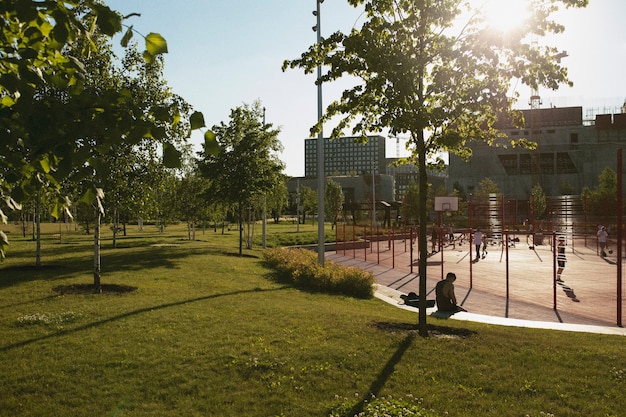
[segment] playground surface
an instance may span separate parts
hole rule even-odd
[[[488,247],[486,256],[476,262],[474,249],[467,240],[461,244],[446,244],[442,249],[427,258],[427,299],[435,299],[434,289],[437,282],[449,272],[456,273],[455,292],[458,302],[467,312],[456,313],[453,318],[526,327],[532,327],[626,335],[622,326],[623,314],[618,298],[617,261],[615,251],[604,257],[598,256],[596,238],[568,239],[566,267],[562,275],[563,284],[553,281],[556,266],[549,237],[541,244],[529,244],[525,235],[511,236],[508,246],[493,242]],[[409,239],[374,241],[361,248],[342,249],[340,244],[335,252],[327,252],[326,258],[333,262],[370,271],[378,285],[377,296],[393,304],[417,311],[414,307],[402,306],[400,295],[412,292],[419,293],[417,247],[414,242],[412,251]],[[436,307],[428,310],[428,314],[437,315]]]

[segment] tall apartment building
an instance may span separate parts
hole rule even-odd
[[[363,144],[355,142],[355,137],[344,137],[334,140],[328,138],[324,138],[324,175],[328,177],[331,176],[337,176],[375,174],[386,174],[386,153],[385,138],[381,136],[369,136],[367,143]],[[317,177],[317,138],[305,139],[305,178]]]
[[[393,166],[399,158],[386,158],[386,137],[378,136],[368,136],[368,142],[364,144],[355,142],[353,137],[344,137],[336,140],[324,139],[325,176],[335,178],[340,177],[371,176],[373,170],[375,175],[383,175],[378,181],[382,181],[381,189],[387,201],[401,201],[410,182],[419,180],[418,169],[413,165]],[[317,177],[317,139],[305,139],[305,179]],[[445,184],[447,173],[442,172],[428,171],[429,182],[437,186]],[[360,201],[359,197],[364,192],[356,192],[356,201]],[[344,177],[341,181],[348,181]],[[349,188],[344,192],[351,192]],[[391,190],[386,189],[391,186]]]

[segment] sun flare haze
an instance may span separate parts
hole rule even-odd
[[[494,29],[501,31],[508,31],[522,24],[529,14],[529,0],[482,0],[479,5],[481,13],[485,20],[486,24]]]

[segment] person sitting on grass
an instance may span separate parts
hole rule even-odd
[[[444,312],[453,312],[466,311],[462,307],[458,306],[454,290],[454,283],[456,280],[456,275],[450,271],[444,280],[439,281],[436,286],[435,293],[436,291],[436,302],[438,310]]]

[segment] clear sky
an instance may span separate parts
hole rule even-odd
[[[317,118],[317,91],[314,74],[305,75],[298,69],[282,72],[281,66],[284,59],[294,59],[316,42],[316,34],[312,29],[317,20],[311,12],[317,7],[314,0],[104,0],[110,7],[125,14],[140,12],[141,16],[126,21],[144,35],[154,31],[162,34],[168,42],[169,53],[165,55],[165,77],[175,93],[181,96],[197,110],[203,113],[208,127],[228,121],[230,109],[259,99],[266,110],[266,121],[282,128],[279,137],[285,149],[280,158],[286,163],[286,174],[301,177],[304,173],[304,141]],[[580,106],[612,111],[626,100],[626,0],[589,0],[589,6],[581,10],[567,10],[560,12],[558,20],[566,26],[565,32],[556,36],[549,43],[569,53],[562,63],[568,68],[574,87],[563,86],[557,91],[539,90],[544,106]],[[325,0],[321,7],[321,27],[323,36],[338,30],[346,32],[363,20],[361,12],[350,7],[345,0]],[[343,89],[341,82],[324,88],[323,95],[324,106],[337,98]],[[527,87],[518,86],[521,98],[516,107],[526,109],[531,92]],[[388,158],[396,155],[396,142],[390,139],[387,149]],[[201,134],[191,138],[194,143],[201,143]],[[515,0],[497,0],[503,3]]]

